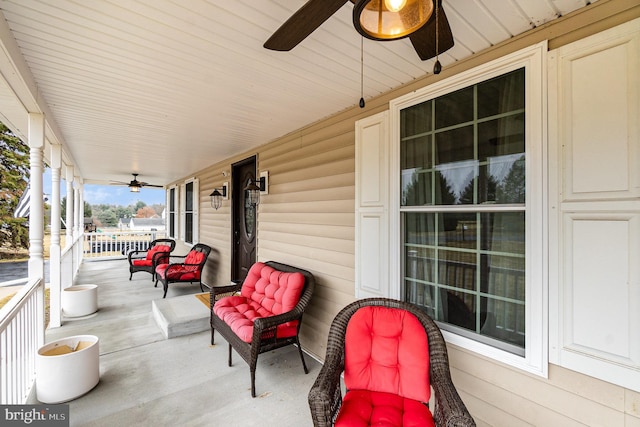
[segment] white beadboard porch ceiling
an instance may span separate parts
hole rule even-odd
[[[66,159],[74,159],[85,182],[129,181],[133,172],[140,173],[140,180],[163,185],[346,109],[356,106],[360,97],[360,37],[351,24],[352,2],[348,2],[332,17],[291,52],[266,51],[261,45],[307,0],[0,0],[0,10],[10,31],[0,31],[5,52],[13,37],[28,68],[16,79],[9,76],[7,66],[0,64],[4,78],[0,82],[0,114],[20,135],[26,135],[26,109],[30,108],[16,81],[32,82],[37,88],[37,100],[48,121],[47,139],[63,145]],[[444,0],[443,5],[455,39],[455,46],[440,57],[443,67],[586,5],[592,0]],[[364,39],[364,98],[370,99],[431,72],[434,60],[420,61],[408,39],[391,42],[376,42]]]

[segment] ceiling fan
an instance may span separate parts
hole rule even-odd
[[[150,184],[146,182],[138,181],[136,176],[140,175],[136,173],[132,173],[133,177],[133,180],[127,183],[127,182],[112,181],[110,185],[127,185],[131,192],[140,192],[141,187],[146,187],[163,188],[163,186]]]
[[[349,1],[355,4],[353,18],[355,28],[365,37],[376,40],[392,40],[409,37],[414,48],[421,60],[430,59],[451,48],[454,44],[452,32],[442,6],[441,0],[309,0],[283,24],[278,29],[264,44],[265,48],[278,51],[289,51],[301,42]],[[380,16],[394,8],[393,4],[399,5],[398,8],[408,5],[415,8],[427,8],[427,22],[423,22],[406,34],[388,37],[384,36],[377,36],[362,28],[363,17],[368,11],[370,15]],[[396,19],[404,21],[404,16]],[[436,33],[438,39],[436,44]]]

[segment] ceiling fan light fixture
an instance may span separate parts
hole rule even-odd
[[[130,188],[130,192],[139,193],[141,188],[139,185],[130,185],[129,188]]]
[[[410,35],[425,25],[433,13],[434,7],[432,0],[357,0],[353,10],[353,25],[361,35],[370,39],[380,41],[401,39]]]

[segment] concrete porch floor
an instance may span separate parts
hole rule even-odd
[[[305,375],[296,349],[292,346],[260,355],[256,375],[256,398],[251,398],[249,366],[234,352],[232,367],[227,366],[228,349],[227,342],[216,334],[216,345],[210,346],[210,330],[166,340],[152,313],[152,301],[162,299],[161,283],[155,289],[148,273],[136,273],[130,282],[127,262],[123,260],[83,262],[75,284],[98,284],[98,312],[85,318],[65,319],[62,327],[47,329],[46,342],[70,336],[84,334],[97,335],[100,340],[100,383],[87,394],[69,402],[71,426],[131,426],[135,425],[176,426],[312,426],[307,400],[307,395],[319,371],[320,364],[305,353],[309,374]],[[200,292],[199,286],[180,284],[169,288],[167,298]]]

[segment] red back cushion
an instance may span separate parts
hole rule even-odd
[[[368,306],[360,309],[352,316],[347,326],[345,350],[345,384],[348,390],[365,390],[391,393],[423,402],[428,402],[430,397],[429,360],[428,338],[422,325],[414,315],[404,310],[377,306]]]
[[[157,245],[148,250],[146,256],[146,260],[151,260],[153,259],[153,255],[159,250]]]
[[[275,269],[261,262],[257,262],[250,269],[243,283],[241,291],[242,296],[255,302],[269,311],[274,314],[281,314],[292,310],[298,302],[303,290],[305,280],[304,275],[298,272],[283,272]]]
[[[192,250],[188,254],[185,259],[184,264],[199,264],[203,261],[205,257],[204,253]],[[198,270],[198,266],[194,265],[185,265],[185,271],[190,272],[195,272]]]
[[[156,251],[157,252],[164,252],[169,253],[170,251],[170,246],[166,245],[157,245],[156,247],[155,245]],[[156,260],[157,264],[168,263],[169,261],[168,256],[162,256],[157,257]],[[148,259],[148,254],[147,257]]]

